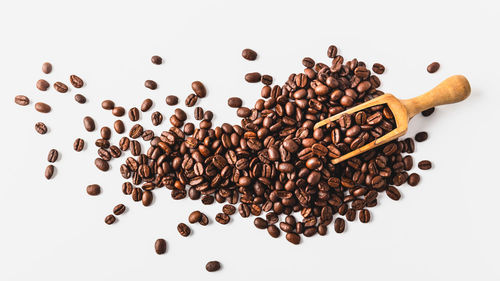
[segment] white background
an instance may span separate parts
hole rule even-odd
[[[0,5],[0,69],[1,129],[0,146],[2,150],[0,196],[0,280],[253,280],[257,278],[287,280],[341,280],[498,280],[499,242],[498,123],[500,57],[498,5],[493,1],[391,1],[121,1],[2,1]],[[214,125],[239,122],[234,111],[226,106],[228,96],[241,96],[249,107],[259,98],[261,85],[244,83],[243,74],[252,71],[271,74],[281,85],[290,73],[302,71],[301,59],[308,56],[327,63],[326,48],[334,43],[346,59],[357,58],[370,66],[375,62],[383,63],[387,70],[380,78],[383,90],[402,98],[413,97],[431,88],[450,74],[465,74],[473,88],[471,98],[460,104],[441,107],[429,118],[416,117],[410,124],[409,137],[422,130],[429,131],[429,141],[417,144],[414,160],[430,159],[435,166],[431,171],[421,171],[422,181],[417,187],[401,186],[402,198],[398,203],[382,196],[369,224],[349,223],[344,234],[336,234],[330,226],[328,236],[306,239],[297,247],[283,239],[273,239],[266,232],[255,228],[252,221],[235,215],[227,227],[212,221],[222,205],[203,206],[199,201],[174,201],[164,189],[155,191],[155,203],[147,209],[121,193],[122,180],[118,168],[124,158],[112,161],[110,173],[102,173],[92,165],[97,151],[93,144],[99,132],[88,133],[83,128],[82,117],[92,115],[98,126],[111,125],[115,117],[100,108],[100,101],[108,98],[127,108],[138,105],[148,96],[157,103],[141,120],[151,130],[150,113],[161,110],[166,120],[158,132],[167,127],[168,117],[174,110],[163,102],[166,94],[177,94],[183,99],[190,91],[190,81],[202,80],[208,88],[208,96],[198,104],[215,112]],[[61,94],[51,89],[46,92],[36,91],[35,84],[39,78],[68,83],[69,74],[79,74],[87,83],[84,88]],[[175,228],[193,209],[200,209],[210,215],[212,223],[206,227],[195,225],[191,236],[183,239]],[[48,181],[43,177],[48,150],[56,147],[60,152],[55,179]],[[124,203],[129,209],[113,226],[104,225],[103,219],[117,203]],[[158,237],[168,240],[168,253],[160,257],[154,253],[153,244]],[[241,59],[241,49],[249,47],[259,52],[258,61],[251,62]],[[224,267],[217,273],[207,273],[203,267],[208,260],[220,260]],[[84,188],[91,183],[101,184],[104,193],[96,197],[87,196]],[[50,114],[36,113],[32,104],[43,100],[54,107]],[[33,103],[22,108],[12,102],[16,94],[28,95]],[[84,138],[88,145],[82,153],[73,152],[72,145],[76,137]],[[34,123],[44,121],[51,129],[44,137],[35,132]],[[442,69],[431,75],[425,71],[431,61],[440,61]],[[147,78],[159,82],[159,89],[151,92],[142,85]],[[40,72],[43,61],[52,61],[54,68],[50,76]],[[160,66],[152,65],[149,58],[155,54],[162,56],[166,62]],[[83,106],[73,100],[74,93],[83,93],[89,100]]]

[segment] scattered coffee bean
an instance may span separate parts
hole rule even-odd
[[[276,238],[278,238],[279,237],[281,233],[279,229],[276,225],[272,224],[274,225],[269,225],[267,228],[267,230],[271,237]]]
[[[48,162],[53,163],[58,159],[58,151],[55,149],[51,149],[48,154],[47,160]]]
[[[427,67],[427,71],[430,73],[435,73],[440,68],[440,64],[438,62],[434,62],[430,64]]]
[[[54,89],[57,89],[55,90],[61,93],[66,93],[68,90],[68,86],[65,84],[61,82],[56,82],[54,85]]]
[[[427,117],[431,115],[435,110],[435,109],[436,108],[432,107],[426,110],[422,111],[422,115],[425,117]]]
[[[300,236],[298,234],[291,232],[290,232],[286,234],[286,239],[291,243],[297,245],[300,243]]]
[[[327,55],[329,58],[333,58],[337,56],[337,51],[338,51],[336,46],[332,45],[330,45],[327,51]]]
[[[109,215],[105,217],[105,223],[109,225],[113,224],[116,220],[116,217],[114,215],[110,214]]]
[[[111,137],[111,131],[109,127],[104,126],[104,127],[101,128],[100,132],[102,139],[109,140]]]
[[[174,106],[172,105],[177,105],[178,103],[178,97],[174,95],[171,95],[167,96],[165,100],[167,105]]]
[[[146,99],[142,102],[141,107],[141,111],[144,112],[148,111],[152,106],[153,105],[153,101],[152,100],[148,98],[149,99]]]
[[[198,81],[193,81],[191,85],[192,89],[198,97],[202,98],[206,96],[206,89],[202,82]]]
[[[113,209],[114,216],[115,215],[120,215],[124,213],[126,209],[126,206],[122,204],[120,204],[116,205]]]
[[[257,72],[253,72],[251,73],[247,73],[245,76],[245,80],[250,83],[255,83],[260,82],[261,78],[261,74]]]
[[[368,223],[370,220],[371,216],[369,210],[365,209],[361,209],[363,210],[360,210],[359,216],[359,220],[363,223]]]
[[[124,108],[120,106],[115,106],[112,110],[112,114],[117,117],[121,117],[121,116],[125,115],[125,108]]]
[[[418,184],[420,180],[420,176],[418,175],[419,174],[413,173],[408,177],[408,183],[410,186],[414,186],[418,185]]]
[[[228,215],[232,215],[236,212],[236,208],[233,205],[227,204],[223,206],[222,210],[224,214]]]
[[[233,108],[238,108],[242,106],[242,100],[240,98],[236,97],[232,97],[228,99],[228,105]]]
[[[195,120],[202,120],[203,118],[203,108],[199,107],[195,107],[194,112],[194,116]]]
[[[186,237],[190,235],[191,231],[190,227],[187,225],[183,223],[179,223],[177,227],[177,229],[180,235]]]
[[[219,262],[217,261],[209,261],[206,265],[206,267],[205,267],[208,272],[214,272],[219,270],[221,266]]]
[[[157,55],[155,55],[151,57],[151,62],[154,64],[158,65],[162,64],[162,60],[163,61],[161,57]]]
[[[74,97],[75,101],[81,104],[87,103],[86,102],[86,97],[80,94],[76,94]]]
[[[313,68],[315,64],[315,62],[312,58],[308,57],[305,57],[302,61],[303,66],[307,68]]]
[[[167,244],[165,240],[163,239],[157,239],[155,243],[155,252],[159,255],[165,254],[167,249]]]
[[[191,135],[193,134],[195,129],[194,124],[189,122],[184,125],[184,133],[187,135]]]
[[[42,91],[46,91],[50,86],[50,85],[46,80],[42,79],[41,79],[37,81],[36,86],[38,90]]]
[[[29,98],[23,95],[17,95],[15,98],[15,103],[19,105],[24,106],[28,105],[30,101]]]
[[[73,86],[73,87],[78,88],[79,88],[83,87],[84,83],[82,79],[76,75],[71,75],[70,77],[70,81]]]
[[[204,226],[208,225],[209,221],[208,216],[207,216],[204,214],[202,214],[202,216],[199,222],[200,224],[200,225]]]
[[[204,112],[203,118],[204,120],[211,121],[213,118],[213,112],[209,110],[208,110]]]
[[[197,101],[198,97],[198,96],[194,94],[189,94],[191,95],[188,95],[185,101],[185,105],[188,107],[191,107],[195,105]]]
[[[48,74],[52,71],[52,65],[48,62],[44,62],[46,63],[43,63],[42,67],[42,71],[43,73]]]
[[[252,61],[256,60],[257,56],[257,53],[254,51],[250,49],[247,48],[242,51],[242,57],[247,60]]]
[[[51,107],[49,105],[42,102],[38,102],[35,104],[35,108],[38,112],[45,113],[49,113],[51,111]]]
[[[339,233],[343,233],[345,229],[345,220],[341,218],[336,218],[334,224],[334,228],[335,232]]]
[[[157,88],[157,83],[155,81],[151,80],[146,80],[144,84],[146,88],[148,88],[152,90],[158,89]]]
[[[418,163],[418,167],[422,170],[428,170],[432,168],[432,163],[428,160],[423,160]]]
[[[103,171],[107,171],[109,170],[109,166],[108,162],[100,158],[96,158],[95,161],[95,165],[99,170]]]
[[[86,116],[85,118],[84,116],[83,122],[85,129],[89,132],[91,132],[95,130],[95,124],[94,120],[90,116]]]
[[[116,120],[114,123],[114,127],[115,131],[119,134],[121,134],[125,132],[125,126],[122,120]]]
[[[271,85],[273,82],[273,77],[269,75],[262,75],[261,80],[261,82],[265,85]]]
[[[415,140],[418,142],[422,142],[426,140],[427,140],[428,136],[428,133],[426,132],[420,132],[415,135]]]
[[[136,107],[132,107],[132,109],[131,107],[128,113],[129,119],[134,122],[139,120],[139,111]]]
[[[46,125],[42,122],[38,122],[35,124],[35,128],[36,132],[42,135],[47,133],[48,130]]]
[[[142,198],[142,202],[143,206],[150,206],[153,200],[153,195],[151,191],[147,190],[143,192]]]
[[[92,196],[96,196],[100,194],[101,190],[100,186],[96,184],[90,184],[92,185],[88,185],[86,189],[87,193]]]
[[[74,150],[78,152],[82,151],[84,147],[85,142],[84,141],[83,139],[79,138],[78,138],[74,141],[73,148]]]
[[[115,103],[111,100],[105,100],[103,101],[102,101],[101,105],[103,109],[107,110],[111,110],[115,107]]]
[[[45,170],[45,175],[46,179],[51,179],[53,177],[55,168],[53,165],[48,165]]]
[[[216,221],[221,224],[225,224],[229,223],[230,219],[231,218],[227,215],[223,213],[218,213],[215,218]]]
[[[261,217],[257,217],[256,219],[255,217],[254,224],[255,226],[260,229],[266,229],[268,225],[266,220],[262,219]]]
[[[385,72],[385,68],[382,64],[376,63],[374,63],[372,67],[373,72],[375,72],[377,74],[383,74]]]
[[[163,120],[163,115],[159,112],[158,111],[154,112],[151,116],[152,124],[155,126],[157,126],[161,124]]]
[[[199,211],[193,211],[189,216],[188,221],[192,224],[200,221],[202,217],[202,213]]]

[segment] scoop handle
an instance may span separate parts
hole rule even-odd
[[[470,95],[471,89],[468,81],[463,75],[455,75],[446,79],[438,85],[429,91],[421,95],[414,98],[401,101],[406,108],[408,113],[408,118],[411,118],[417,114],[429,108],[441,105],[456,103],[466,99]]]

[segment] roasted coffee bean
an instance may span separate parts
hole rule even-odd
[[[111,131],[109,127],[104,126],[104,127],[101,128],[100,132],[102,139],[109,140],[111,137]]]
[[[83,139],[79,138],[78,138],[74,141],[73,148],[74,150],[78,152],[82,151],[84,147],[85,143]]]
[[[81,104],[87,103],[86,102],[86,97],[81,94],[76,94],[74,97],[75,101]]]
[[[188,221],[192,224],[200,221],[202,217],[202,213],[199,211],[193,211],[189,216]]]
[[[428,160],[423,160],[418,163],[418,167],[422,170],[428,170],[432,168],[432,163]]]
[[[195,120],[202,120],[203,118],[203,108],[199,107],[196,107],[194,111],[194,116]]]
[[[241,217],[244,217],[245,218],[250,216],[250,207],[248,205],[244,204],[240,204],[238,208],[239,214],[240,212]]]
[[[281,234],[279,229],[276,225],[272,224],[267,227],[267,230],[270,236],[274,238],[278,238],[280,235]]]
[[[385,68],[382,64],[378,63],[374,63],[372,67],[372,70],[377,74],[383,74],[385,70]]]
[[[84,116],[83,122],[85,129],[89,132],[91,132],[95,130],[95,124],[94,120],[90,116],[86,116],[85,118]]]
[[[131,195],[132,194],[134,189],[131,183],[130,182],[126,182],[122,184],[122,190],[123,194],[127,195]]]
[[[206,89],[202,82],[198,81],[193,81],[191,85],[192,89],[198,97],[202,98],[206,96]]]
[[[163,61],[161,57],[157,55],[155,55],[151,57],[151,62],[154,64],[158,65],[162,64],[162,60]]]
[[[356,210],[352,209],[348,209],[345,215],[346,219],[349,221],[354,221],[356,217]]]
[[[252,61],[256,60],[257,56],[257,53],[254,51],[250,49],[247,48],[242,51],[242,57],[247,60]]]
[[[206,121],[211,121],[213,118],[213,112],[209,110],[208,110],[204,112],[203,119],[208,120]]]
[[[423,142],[423,141],[427,140],[428,136],[428,133],[426,132],[420,132],[415,135],[415,141],[419,142]]]
[[[79,88],[83,87],[84,83],[82,79],[76,75],[71,75],[70,77],[70,81],[73,86],[73,87],[78,88]]]
[[[42,122],[37,122],[35,125],[35,129],[37,133],[42,134],[42,135],[47,133],[48,130],[46,125]]]
[[[122,151],[124,151],[128,150],[130,144],[130,140],[126,137],[122,137],[119,142],[119,146]]]
[[[228,215],[232,215],[236,212],[236,208],[232,205],[227,204],[223,206],[222,210],[224,214]]]
[[[369,210],[365,209],[362,209],[359,213],[359,220],[363,223],[368,223],[370,220],[371,216]]]
[[[183,109],[178,108],[176,109],[175,110],[175,116],[181,121],[185,121],[187,119],[187,115],[186,115],[185,111],[181,110]]]
[[[230,217],[226,214],[222,213],[218,213],[215,218],[216,221],[221,224],[225,224],[229,223],[230,219]]]
[[[15,103],[19,105],[24,106],[28,105],[30,102],[29,98],[23,95],[17,95],[15,98]]]
[[[151,191],[147,190],[143,192],[141,200],[142,200],[142,204],[145,206],[150,206],[153,200],[153,195]]]
[[[125,108],[124,108],[120,106],[115,106],[112,110],[112,114],[117,117],[121,117],[121,116],[125,115]]]
[[[143,127],[141,125],[137,124],[136,124],[130,129],[129,136],[130,138],[135,139],[141,136],[143,132]]]
[[[35,104],[35,108],[38,112],[45,113],[49,113],[51,111],[51,107],[49,105],[42,102],[38,102]]]
[[[111,214],[105,217],[105,223],[109,225],[113,224],[116,220],[116,217],[113,215]]]
[[[163,239],[157,239],[154,246],[155,248],[155,252],[159,255],[165,254],[167,249],[167,244],[165,240]]]
[[[333,58],[337,56],[337,47],[333,45],[329,46],[329,47],[327,51],[327,55],[329,58]]]
[[[55,149],[51,149],[48,154],[47,160],[48,162],[53,163],[58,159],[58,151]]]
[[[249,108],[245,107],[239,107],[237,111],[237,115],[242,118],[249,117],[251,113],[251,110]]]
[[[46,91],[50,86],[50,85],[46,80],[42,79],[41,79],[37,81],[36,86],[38,90],[42,91]]]
[[[315,64],[315,62],[312,58],[308,57],[305,57],[302,61],[303,66],[307,68],[313,68]]]
[[[139,120],[139,111],[136,107],[132,107],[134,108],[129,109],[128,115],[130,120],[135,122]]]
[[[404,168],[407,171],[412,169],[413,165],[413,160],[412,156],[408,155],[403,158]]]
[[[425,117],[427,117],[431,115],[435,110],[435,109],[436,108],[432,107],[426,110],[422,111],[422,115]]]
[[[261,78],[261,74],[257,72],[250,72],[252,73],[247,73],[245,76],[245,80],[250,83],[255,83],[260,82]]]
[[[242,106],[242,100],[240,98],[236,97],[232,97],[228,99],[228,105],[233,108],[238,108]]]
[[[151,80],[146,80],[144,84],[145,87],[149,89],[153,90],[157,89],[157,83],[155,81]]]
[[[119,134],[121,134],[125,132],[125,126],[122,120],[116,120],[114,123],[114,130]]]
[[[126,210],[126,206],[122,204],[120,204],[116,205],[113,209],[114,216],[115,215],[119,215],[123,214]]]
[[[256,219],[255,217],[254,224],[255,226],[260,229],[266,229],[268,225],[266,220],[262,219],[261,217],[257,217]]]
[[[198,97],[196,94],[191,94],[186,97],[185,104],[187,107],[191,107],[195,105],[197,101]]]
[[[269,75],[265,74],[266,75],[262,75],[261,80],[261,82],[265,85],[271,85],[273,82],[273,77]]]
[[[55,168],[53,165],[48,165],[45,170],[45,175],[46,179],[51,179],[53,177]]]
[[[286,234],[286,239],[291,243],[297,245],[300,243],[300,236],[298,234],[291,232],[290,232]]]
[[[219,262],[217,261],[209,261],[206,265],[206,267],[205,267],[208,272],[214,272],[219,270],[220,268],[221,267]]]
[[[204,226],[208,225],[209,221],[208,217],[204,214],[202,214],[202,216],[199,222],[200,224],[200,225]]]
[[[440,68],[440,64],[438,62],[434,62],[430,64],[427,67],[427,71],[430,73],[435,73]]]
[[[95,161],[95,165],[99,170],[103,171],[107,171],[109,170],[109,166],[108,162],[100,158],[96,158]]]
[[[116,158],[120,157],[121,156],[121,152],[120,148],[116,147],[118,146],[113,145],[111,146],[110,146],[109,150],[111,157]]]
[[[398,200],[401,198],[401,195],[399,191],[396,187],[392,186],[389,186],[386,191],[387,196],[393,200],[397,201]]]
[[[174,95],[170,95],[166,97],[166,104],[171,106],[179,104],[178,103],[178,97]]]
[[[191,231],[190,227],[187,225],[183,223],[179,223],[177,227],[177,229],[180,235],[186,237],[190,235]]]
[[[52,67],[51,63],[47,62],[45,62],[44,64],[43,62],[42,68],[42,72],[46,74],[47,74],[51,73],[52,69]]]
[[[88,185],[86,189],[87,193],[92,196],[96,196],[100,194],[101,190],[100,186],[96,184],[90,184],[92,185]]]
[[[68,86],[65,84],[61,82],[58,82],[54,83],[54,89],[57,89],[55,90],[61,93],[66,93],[68,90]]]
[[[414,186],[418,185],[418,184],[420,180],[420,176],[418,175],[419,174],[413,173],[408,177],[408,183],[410,186]]]
[[[339,233],[343,233],[345,229],[345,220],[341,218],[336,218],[334,224],[334,228],[335,232]]]
[[[159,112],[158,111],[154,112],[151,116],[152,124],[155,126],[157,126],[161,124],[163,120],[163,115]]]

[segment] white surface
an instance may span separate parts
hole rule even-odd
[[[498,126],[500,45],[497,30],[500,23],[496,1],[420,1],[410,4],[405,1],[282,1],[212,1],[2,1],[0,5],[0,73],[2,176],[0,203],[0,280],[254,280],[258,278],[286,280],[306,279],[393,280],[498,280],[499,241],[498,200],[500,193],[498,182]],[[433,170],[419,172],[423,179],[418,187],[402,186],[403,198],[398,203],[384,197],[372,211],[373,219],[369,224],[349,223],[345,234],[336,234],[330,226],[328,236],[304,239],[300,246],[291,245],[284,238],[272,239],[266,232],[254,228],[252,221],[235,215],[227,227],[212,222],[209,227],[193,226],[193,234],[188,238],[180,237],[176,230],[177,222],[186,221],[190,210],[201,209],[213,218],[222,205],[203,206],[199,201],[184,200],[175,202],[165,190],[155,191],[155,203],[148,209],[121,194],[122,179],[117,168],[124,158],[112,161],[110,173],[101,173],[93,166],[96,150],[92,143],[81,153],[72,151],[73,140],[80,136],[90,144],[98,134],[84,131],[81,119],[87,114],[94,117],[98,126],[111,125],[115,117],[100,108],[100,101],[109,98],[126,107],[137,106],[147,97],[154,99],[155,107],[141,118],[150,129],[150,114],[157,109],[164,113],[166,125],[173,110],[163,102],[167,94],[178,94],[182,100],[190,91],[191,80],[202,80],[208,88],[208,96],[198,104],[215,112],[214,124],[238,122],[234,111],[226,106],[227,98],[234,95],[243,97],[249,107],[259,98],[261,85],[244,83],[243,75],[253,70],[271,74],[281,85],[291,72],[302,71],[301,59],[306,56],[326,62],[326,48],[335,43],[346,60],[356,57],[370,65],[379,61],[386,66],[386,73],[380,76],[383,90],[407,98],[420,94],[451,74],[465,74],[469,79],[474,93],[465,103],[440,108],[429,118],[418,117],[411,122],[409,136],[423,130],[429,131],[429,140],[416,146],[415,160],[431,159]],[[69,74],[81,75],[88,85],[63,95],[51,90],[42,94],[34,87],[38,78],[68,83]],[[56,177],[49,182],[43,178],[47,153],[51,147],[60,150]],[[104,225],[104,218],[118,202],[130,208],[114,226]],[[153,250],[154,241],[161,236],[168,241],[168,254],[158,257]],[[256,62],[244,61],[239,54],[244,47],[252,48],[260,54]],[[33,103],[44,100],[53,106],[53,112],[45,115],[34,111]],[[204,268],[206,262],[214,259],[222,261],[223,269],[216,273],[207,273]],[[87,196],[85,186],[99,182],[104,192],[98,197]],[[12,101],[16,94],[26,94],[32,101],[29,107],[19,107]],[[39,136],[33,128],[37,121],[44,121],[50,128],[50,134]],[[431,76],[425,67],[435,59],[441,63],[441,69]],[[151,92],[142,85],[147,78],[159,82],[159,89]],[[40,69],[44,61],[53,62],[54,72],[45,76]],[[89,99],[86,105],[78,105],[72,95],[82,92]],[[150,64],[150,56],[160,54],[166,62],[160,66]]]

